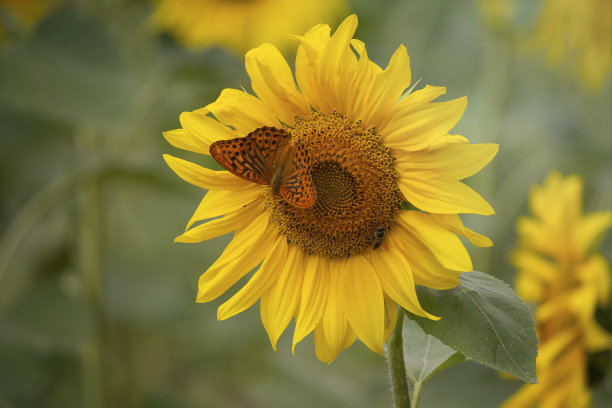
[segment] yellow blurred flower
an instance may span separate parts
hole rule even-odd
[[[612,0],[542,0],[537,17],[533,26],[517,19],[517,14],[523,16],[529,14],[530,10],[517,10],[526,3],[520,5],[514,0],[480,0],[481,11],[495,29],[518,39],[525,47],[538,52],[545,52],[548,62],[552,66],[576,75],[586,87],[592,90],[599,90],[609,78],[612,67]]]
[[[580,78],[586,86],[592,89],[599,89],[608,78],[612,67],[612,0],[547,0],[542,10],[533,41],[535,45],[547,49],[549,63],[554,66],[560,66],[566,63]]]
[[[526,385],[504,404],[504,408],[530,407],[538,405],[544,407],[589,407],[590,395],[587,384],[587,354],[612,348],[612,336],[596,323],[594,318],[595,308],[608,304],[610,296],[610,270],[605,258],[595,250],[606,229],[612,225],[612,213],[608,211],[583,214],[581,179],[575,175],[564,178],[557,172],[552,172],[541,186],[532,189],[529,204],[533,217],[520,218],[517,224],[519,246],[513,255],[513,263],[518,269],[516,285],[517,291],[524,299],[537,305],[535,313],[536,327],[540,342],[539,353],[536,365],[539,383]]]
[[[154,23],[161,29],[172,33],[181,43],[193,48],[218,45],[223,46],[241,53],[267,41],[284,47],[291,43],[284,35],[290,32],[303,32],[314,24],[321,21],[333,23],[348,10],[344,0],[160,0],[153,16]]]
[[[260,264],[246,285],[218,309],[218,319],[226,319],[249,308],[260,298],[261,318],[273,347],[293,317],[296,321],[293,346],[314,330],[317,357],[328,363],[358,338],[373,351],[383,354],[383,345],[394,327],[398,304],[416,315],[437,319],[422,309],[415,292],[415,283],[442,290],[456,286],[461,272],[472,270],[471,258],[456,234],[461,235],[477,246],[492,246],[491,240],[464,227],[457,213],[494,214],[486,200],[460,181],[476,173],[493,158],[499,147],[495,144],[469,144],[465,137],[449,134],[466,109],[467,98],[432,103],[446,88],[429,86],[401,98],[411,81],[408,53],[403,45],[396,50],[385,71],[369,60],[364,43],[353,38],[358,22],[354,15],[345,19],[332,36],[328,25],[318,24],[302,36],[293,36],[299,43],[295,64],[297,85],[287,62],[275,47],[266,43],[246,53],[246,66],[256,97],[242,90],[224,89],[216,101],[199,110],[180,114],[182,128],[164,133],[167,140],[176,147],[207,155],[213,142],[258,134],[288,133],[294,146],[308,149],[310,174],[316,189],[316,202],[310,208],[295,208],[269,185],[251,183],[227,171],[214,171],[166,154],[166,162],[181,178],[208,191],[177,242],[200,242],[236,230],[233,239],[215,263],[200,277],[197,301],[205,303],[218,297]],[[257,147],[242,158],[256,168],[265,163],[257,160],[263,148]],[[210,220],[195,227],[195,221]],[[415,207],[406,211],[407,201]]]

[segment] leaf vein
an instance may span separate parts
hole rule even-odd
[[[513,358],[511,354],[506,347],[492,322],[489,317],[485,312],[479,305],[463,288],[459,286],[458,289],[470,299],[481,313],[484,315],[487,321],[490,325],[495,335],[498,339],[504,351],[512,362],[518,369],[522,373],[526,376],[528,375],[522,368]]]
[[[428,335],[427,343],[424,351],[422,361],[423,359],[423,364],[420,372],[418,378],[419,376],[418,381],[420,382],[424,379],[423,375],[427,367],[428,363],[427,358],[430,351],[430,349],[432,337],[431,335]]]

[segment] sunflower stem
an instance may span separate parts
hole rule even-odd
[[[106,318],[103,298],[102,233],[101,183],[99,178],[95,178],[86,183],[80,183],[77,192],[77,219],[78,231],[77,248],[78,264],[89,316],[93,324],[89,335],[81,345],[80,356],[81,368],[82,406],[94,408],[102,408],[108,406],[106,399],[106,382],[107,378],[105,366],[106,351],[105,346]],[[96,134],[86,129],[81,129],[76,132],[75,141],[77,152],[84,159],[91,156],[91,152],[95,150]]]
[[[418,408],[419,401],[421,390],[422,392],[423,381],[418,381],[420,382],[415,383],[412,397],[412,401],[411,408]]]
[[[402,330],[403,326],[404,311],[400,308],[397,318],[396,326],[393,334],[389,342],[388,353],[388,360],[391,378],[393,394],[396,408],[411,408],[410,395],[408,386],[404,359]]]

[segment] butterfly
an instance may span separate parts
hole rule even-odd
[[[216,141],[210,145],[210,154],[220,165],[233,174],[247,181],[271,186],[273,194],[280,194],[286,202],[297,208],[309,208],[313,206],[316,200],[316,191],[310,171],[310,157],[306,148],[302,144],[294,145],[290,143],[291,137],[287,130],[271,127],[263,127],[254,130],[245,137]]]

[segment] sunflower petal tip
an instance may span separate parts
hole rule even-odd
[[[225,309],[224,305],[221,305],[217,310],[217,320],[219,321],[226,320],[229,316],[228,317],[226,312],[225,314],[226,307]]]

